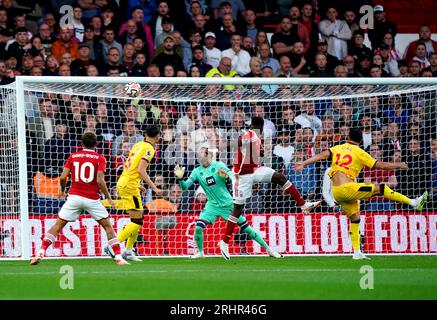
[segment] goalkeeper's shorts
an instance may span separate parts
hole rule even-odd
[[[207,204],[201,213],[199,217],[199,220],[203,220],[208,222],[208,223],[212,225],[216,220],[220,216],[223,220],[228,221],[228,218],[231,213],[233,209],[233,205],[231,204],[230,206],[224,207],[219,207]],[[241,214],[238,220],[238,224],[240,225],[246,221],[246,218],[242,215]]]
[[[374,184],[364,183],[359,183],[349,182],[351,183],[346,183],[339,186],[333,186],[332,190],[335,201],[340,205],[347,216],[351,216],[355,214],[360,212],[360,200],[369,199],[373,194],[375,186]]]

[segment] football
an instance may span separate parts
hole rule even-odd
[[[141,85],[137,83],[129,83],[125,85],[124,90],[125,94],[131,97],[138,97],[142,92]]]

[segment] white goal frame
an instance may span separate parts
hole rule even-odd
[[[251,85],[288,85],[292,86],[299,85],[373,85],[401,85],[432,86],[437,85],[437,78],[328,78],[216,78],[175,78],[157,77],[155,78],[143,77],[56,77],[42,76],[38,77],[26,76],[17,76],[15,83],[17,108],[16,109],[18,136],[19,172],[20,208],[21,232],[21,260],[29,260],[31,251],[29,234],[30,230],[29,219],[28,196],[26,146],[25,107],[25,83],[37,84],[39,83],[52,84],[122,84],[133,82],[150,85]],[[11,88],[13,84],[7,87]]]

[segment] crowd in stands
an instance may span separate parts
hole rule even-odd
[[[434,77],[437,73],[437,43],[431,39],[432,28],[424,23],[418,30],[418,39],[410,43],[403,53],[396,48],[397,25],[387,19],[384,7],[370,1],[266,0],[262,1],[246,0],[158,0],[140,1],[92,0],[38,1],[20,6],[20,1],[0,0],[0,85],[11,83],[16,75],[47,76],[226,77]],[[217,158],[232,166],[236,138],[254,115],[265,118],[265,133],[272,140],[270,164],[276,169],[284,172],[306,197],[312,199],[321,198],[323,177],[329,162],[307,167],[303,173],[295,173],[291,165],[346,139],[350,126],[361,126],[364,134],[363,148],[379,160],[408,161],[410,169],[403,171],[365,171],[360,179],[367,182],[385,183],[413,197],[422,193],[426,189],[437,188],[436,92],[430,91],[423,94],[398,94],[390,96],[267,103],[207,102],[203,100],[185,104],[172,101],[132,101],[74,95],[47,94],[27,97],[26,109],[29,149],[28,156],[30,194],[37,212],[59,207],[52,198],[65,157],[76,149],[80,135],[87,130],[97,132],[99,139],[99,150],[108,158],[111,175],[110,185],[113,189],[132,145],[143,139],[142,132],[149,123],[159,124],[163,133],[162,142],[157,149],[156,160],[150,168],[153,177],[168,189],[168,198],[179,212],[198,211],[205,199],[203,190],[191,190],[183,196],[171,175],[174,164],[184,164],[190,172],[197,164],[194,143],[205,140],[219,148]],[[247,211],[292,211],[296,208],[279,190],[258,186]],[[369,4],[374,8],[375,27],[364,31],[359,24],[359,6]],[[378,199],[365,205],[367,210],[394,210],[398,207]],[[59,11],[64,3],[73,6],[68,20]],[[367,31],[370,47],[363,44]],[[149,193],[145,196],[149,202],[156,198]],[[37,187],[53,183],[53,189]]]

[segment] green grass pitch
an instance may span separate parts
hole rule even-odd
[[[173,299],[228,300],[245,299],[262,300],[277,299],[281,300],[298,299],[437,299],[437,256],[374,256],[369,261],[353,261],[350,256],[332,257],[287,257],[283,259],[274,259],[266,257],[233,257],[229,262],[220,258],[209,258],[201,260],[191,260],[187,258],[161,258],[145,259],[127,266],[118,266],[109,259],[70,259],[44,260],[39,266],[31,266],[25,261],[0,261],[0,299],[149,299],[162,300]],[[74,275],[73,290],[60,289],[61,276],[60,268],[65,265],[73,266]],[[371,266],[373,270],[373,289],[364,290],[360,288],[360,278],[370,275],[360,273],[360,268],[365,265]]]

